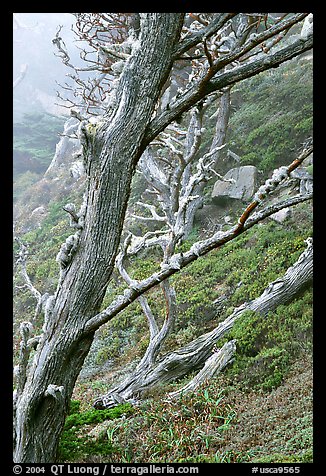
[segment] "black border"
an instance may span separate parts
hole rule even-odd
[[[323,379],[321,375],[325,358],[321,351],[324,334],[322,330],[324,314],[321,297],[322,289],[324,285],[322,253],[324,249],[323,223],[325,213],[322,206],[322,194],[324,185],[322,145],[322,134],[324,110],[320,101],[324,96],[324,78],[321,71],[322,63],[321,59],[324,55],[322,30],[323,24],[322,5],[320,1],[317,7],[310,2],[270,2],[269,7],[260,2],[232,3],[233,4],[182,0],[151,5],[147,2],[131,2],[127,0],[122,5],[99,2],[92,3],[90,11],[98,10],[119,11],[152,11],[154,6],[156,12],[203,11],[224,11],[229,6],[240,11],[254,11],[262,7],[270,11],[308,11],[314,13],[314,35],[317,39],[314,48],[314,130],[315,154],[314,175],[315,184],[314,217],[314,356],[314,463],[274,464],[237,463],[233,465],[218,463],[179,464],[175,466],[198,466],[200,475],[215,468],[223,475],[231,471],[241,475],[252,474],[251,467],[265,468],[286,467],[295,466],[300,467],[300,474],[319,474],[323,461],[324,444],[321,411],[323,407],[322,392]],[[7,91],[12,91],[12,59],[11,24],[13,12],[46,12],[46,8],[54,7],[56,12],[65,11],[68,6],[66,2],[62,5],[58,2],[33,6],[30,2],[21,4],[14,2],[11,12],[2,10],[1,17],[3,24],[2,55],[9,55],[2,63],[1,87],[2,95],[2,138],[5,146],[2,150],[3,169],[1,191],[4,196],[1,203],[6,205],[2,208],[1,235],[2,246],[1,299],[5,304],[1,320],[2,331],[1,354],[1,363],[2,389],[0,393],[1,425],[3,429],[3,437],[1,443],[1,452],[0,467],[8,465],[12,474],[12,388],[12,310],[12,253],[12,212],[12,165],[8,166],[9,159],[12,155],[12,102]],[[69,11],[88,11],[90,3],[80,1],[69,3]],[[21,467],[42,466],[46,468],[46,474],[50,474],[51,464],[35,465],[23,465]],[[149,466],[149,463],[129,465],[130,466]],[[255,474],[272,474],[261,471]],[[75,464],[70,467],[88,466]],[[162,463],[155,466],[167,466]],[[27,474],[23,468],[22,474]],[[8,381],[10,387],[7,392]],[[116,464],[115,466],[129,466]]]

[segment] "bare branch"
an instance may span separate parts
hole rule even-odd
[[[216,14],[213,20],[209,24],[208,26],[194,33],[189,36],[184,38],[176,47],[174,54],[174,58],[177,59],[183,54],[187,51],[195,46],[203,40],[203,38],[208,38],[222,28],[225,23],[236,15],[235,13],[224,13],[220,14]]]
[[[20,325],[20,331],[21,337],[19,357],[19,363],[14,369],[14,376],[17,382],[17,391],[16,398],[18,398],[23,391],[26,382],[27,376],[27,369],[31,347],[29,340],[29,336],[33,326],[30,322],[23,321]]]
[[[135,202],[140,206],[147,209],[151,212],[152,217],[151,219],[158,221],[165,222],[166,224],[166,218],[167,217],[161,216],[157,213],[156,208],[154,205],[147,204],[139,201]],[[139,217],[141,218],[146,219],[145,217]]]
[[[276,67],[286,61],[312,48],[313,44],[313,38],[311,34],[307,39],[298,39],[289,45],[282,48],[275,52],[268,55],[263,55],[252,61],[235,67],[227,71],[219,73],[209,80],[199,88],[197,82],[192,86],[186,90],[170,105],[168,110],[164,110],[153,119],[148,126],[146,132],[143,142],[144,147],[163,130],[167,125],[193,106],[197,102],[210,93],[217,91],[234,84],[242,80],[257,74],[269,68]]]
[[[256,199],[248,205],[242,214],[239,218],[238,223],[225,232],[219,231],[209,238],[205,240],[195,243],[186,253],[173,255],[167,264],[161,266],[161,270],[155,273],[150,277],[138,282],[137,291],[126,289],[123,295],[118,296],[115,301],[111,303],[109,307],[104,310],[90,319],[85,326],[84,333],[92,332],[100,326],[108,321],[141,295],[156,285],[177,272],[200,257],[232,240],[242,233],[269,216],[282,209],[313,198],[313,193],[310,194],[297,196],[268,207],[256,214],[249,220],[252,213],[263,198]],[[300,154],[299,158],[294,160],[287,168],[288,176],[311,152],[312,148],[310,147]],[[277,177],[273,173],[275,182],[279,183],[284,179],[283,172]],[[265,183],[263,188],[268,195],[271,192],[270,185]]]
[[[25,283],[25,285],[33,295],[37,302],[35,313],[33,321],[34,322],[40,313],[42,306],[42,294],[36,289],[31,280],[27,272],[26,265],[26,261],[28,254],[28,250],[27,245],[24,244],[20,238],[16,236],[15,240],[19,245],[20,247],[18,259],[16,261],[17,264],[20,265],[21,274]]]

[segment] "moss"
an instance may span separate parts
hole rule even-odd
[[[124,415],[130,415],[133,411],[133,407],[129,404],[120,405],[112,409],[104,410],[97,410],[93,409],[84,412],[80,412],[80,401],[72,400],[70,403],[70,410],[65,422],[64,430],[59,443],[58,456],[58,461],[74,461],[85,455],[109,455],[114,449],[111,443],[102,435],[97,439],[93,439],[88,436],[80,436],[77,434],[81,427],[88,425],[92,425],[100,423],[106,420],[113,420],[119,418]]]
[[[81,404],[82,403],[78,400],[72,400],[70,401],[69,410],[69,415],[77,413],[79,413]]]
[[[106,420],[117,418],[123,415],[132,411],[132,406],[129,404],[123,404],[125,405],[120,405],[112,409],[104,410],[97,410],[93,409],[82,413],[79,412],[68,415],[65,422],[65,430],[69,429],[73,427],[78,427],[82,425],[87,425],[95,423],[100,423]]]

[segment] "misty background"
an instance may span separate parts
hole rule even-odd
[[[61,116],[69,116],[69,110],[55,105],[58,101],[56,91],[60,89],[57,83],[63,84],[67,79],[68,68],[62,63],[59,57],[55,56],[58,52],[52,42],[58,30],[59,25],[62,25],[61,35],[68,49],[73,64],[80,64],[79,52],[75,38],[71,29],[75,22],[75,16],[70,13],[13,13],[13,81],[19,77],[23,65],[27,67],[24,79],[15,87],[13,95],[13,115],[14,123],[21,121],[24,113],[45,112]]]
[[[14,201],[34,183],[42,177],[52,160],[66,121],[70,116],[70,109],[62,106],[62,101],[57,96],[57,91],[64,96],[66,92],[59,86],[72,83],[67,74],[74,73],[74,70],[64,65],[53,42],[59,27],[61,27],[60,35],[64,41],[73,65],[80,66],[82,62],[79,55],[79,48],[83,46],[80,41],[76,41],[76,36],[72,30],[76,20],[74,15],[70,13],[13,13],[13,80],[14,84],[13,95],[13,161]]]

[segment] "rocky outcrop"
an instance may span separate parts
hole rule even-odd
[[[286,220],[291,217],[292,211],[291,213],[291,208],[285,208],[273,214],[270,218],[271,218],[279,223],[283,223]]]
[[[243,166],[239,167],[233,168],[226,173],[223,180],[216,180],[212,193],[212,197],[215,201],[219,201],[219,199],[228,198],[236,199],[244,201],[250,200],[255,192],[257,184],[257,168],[254,166]]]
[[[291,173],[291,177],[296,179],[299,180],[299,190],[301,194],[311,193],[313,190],[313,178],[312,173],[311,175],[306,167],[299,167]]]

